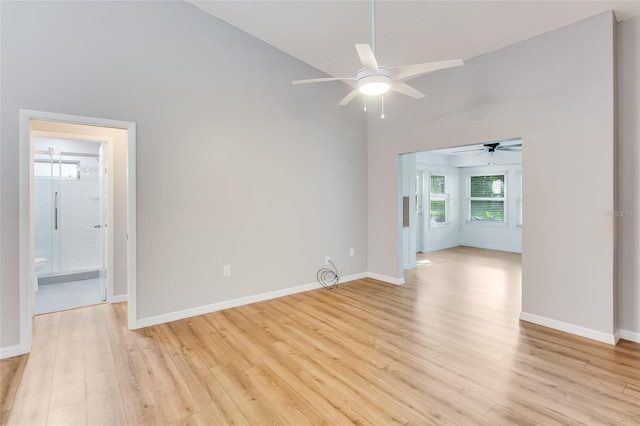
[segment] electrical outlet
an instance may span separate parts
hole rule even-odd
[[[355,248],[350,248],[350,255],[351,257],[355,256]]]
[[[330,256],[326,255],[328,256],[325,256],[325,265],[328,265],[330,261]]]
[[[223,275],[224,277],[228,277],[231,276],[231,266],[229,265],[225,265],[223,268]]]

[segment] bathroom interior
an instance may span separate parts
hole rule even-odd
[[[34,314],[53,312],[101,303],[106,299],[106,233],[103,225],[106,221],[101,213],[106,211],[105,187],[106,181],[101,173],[101,164],[104,160],[104,143],[69,139],[33,137],[34,155],[34,256],[35,278]]]

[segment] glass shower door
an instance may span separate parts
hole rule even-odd
[[[60,204],[61,191],[59,175],[62,162],[61,156],[55,156],[51,150],[47,156],[41,154],[37,156],[34,162],[34,220],[35,242],[35,257],[47,259],[46,266],[39,272],[38,276],[47,276],[54,275],[60,272],[60,235],[59,231],[61,215]]]

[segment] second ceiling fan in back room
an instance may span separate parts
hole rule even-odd
[[[393,91],[418,99],[425,97],[423,93],[405,83],[410,80],[431,72],[448,68],[464,65],[464,61],[459,59],[391,67],[380,66],[375,56],[376,40],[376,23],[375,0],[372,0],[372,44],[356,44],[355,47],[362,67],[357,73],[355,77],[338,77],[318,78],[292,81],[293,84],[303,84],[336,81],[343,81],[355,88],[341,100],[338,105],[344,106],[351,102],[359,93],[368,96],[380,96],[389,91]],[[383,98],[381,98],[382,106],[381,118],[384,118],[384,107]]]
[[[486,143],[481,147],[478,146],[454,151],[451,153],[456,154],[461,153],[474,152],[479,151],[479,154],[483,154],[485,152],[492,154],[498,151],[503,151],[522,152],[522,143],[517,140],[506,140],[501,142]]]

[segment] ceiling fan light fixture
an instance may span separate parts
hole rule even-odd
[[[376,96],[381,95],[387,92],[390,88],[389,82],[390,78],[386,76],[380,75],[373,75],[362,78],[358,81],[358,87],[360,92],[368,96]]]
[[[390,86],[388,83],[380,82],[374,82],[368,83],[363,85],[359,87],[360,92],[368,96],[377,96],[385,93],[389,90]]]

